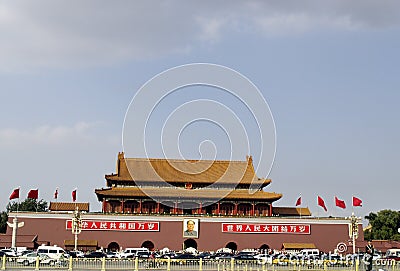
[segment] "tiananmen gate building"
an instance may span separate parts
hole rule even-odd
[[[116,173],[105,175],[106,187],[95,189],[95,193],[102,207],[101,212],[89,212],[89,205],[79,205],[87,208],[81,213],[82,223],[82,231],[79,235],[78,247],[84,250],[92,250],[98,248],[117,250],[128,247],[147,247],[151,249],[162,249],[166,247],[172,250],[180,250],[184,248],[193,247],[201,251],[215,251],[220,248],[227,247],[235,250],[250,249],[288,249],[292,247],[299,249],[314,246],[325,252],[334,251],[340,244],[348,246],[348,252],[352,251],[349,241],[349,220],[344,218],[328,218],[312,217],[308,208],[285,207],[277,207],[273,205],[283,194],[266,191],[272,180],[260,178],[256,175],[251,155],[243,161],[212,160],[188,160],[133,158],[125,158],[123,153],[118,153]],[[76,204],[51,203],[49,212],[39,213],[9,213],[9,223],[15,216],[26,225],[18,229],[16,245],[32,248],[43,243],[71,249],[74,237],[71,231],[72,225],[72,212]],[[12,229],[8,227],[6,235],[0,237],[0,246],[10,247]],[[364,246],[362,226],[360,221],[357,241]],[[195,227],[192,232],[188,226],[189,222]]]

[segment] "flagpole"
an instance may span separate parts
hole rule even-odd
[[[301,197],[300,206],[300,220],[302,216],[302,215],[301,211],[302,213],[302,195],[300,192],[300,199]]]
[[[57,196],[55,196],[56,202],[56,213],[58,210],[58,186],[56,189],[55,195]]]
[[[37,193],[36,204],[36,212],[38,212],[38,208],[39,200],[38,202],[39,195],[39,191],[37,187],[37,189],[38,193],[37,191],[38,195]]]
[[[17,215],[19,211],[19,201],[20,191],[20,187],[18,187],[18,191],[17,206]]]

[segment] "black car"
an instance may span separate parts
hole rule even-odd
[[[84,255],[85,258],[103,258],[107,257],[106,253],[99,251],[94,251],[92,252],[91,252],[87,254]]]

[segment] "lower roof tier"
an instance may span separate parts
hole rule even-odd
[[[281,198],[282,194],[257,190],[253,193],[246,189],[237,189],[233,190],[221,189],[193,189],[171,188],[145,187],[114,187],[110,188],[95,189],[95,192],[99,200],[114,198],[131,198],[129,199],[140,198],[167,199],[185,199],[208,200],[222,199],[227,200],[237,200],[244,201],[248,200],[253,201],[255,200],[263,202],[273,202]]]

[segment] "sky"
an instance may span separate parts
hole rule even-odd
[[[385,209],[398,210],[400,146],[399,142],[400,94],[400,1],[390,1],[178,1],[151,2],[147,1],[14,1],[0,1],[0,158],[2,186],[0,190],[0,209],[5,210],[11,192],[19,186],[22,202],[30,189],[39,189],[39,198],[52,202],[54,192],[58,187],[60,201],[71,201],[71,193],[76,187],[78,201],[89,202],[91,211],[100,211],[101,207],[93,190],[107,186],[103,175],[114,173],[118,151],[128,150],[123,141],[125,128],[144,137],[139,139],[130,134],[124,137],[129,143],[129,154],[144,155],[139,151],[145,144],[148,157],[163,158],[245,160],[247,155],[252,155],[260,177],[273,179],[267,190],[284,194],[274,206],[293,206],[301,194],[303,207],[309,207],[314,216],[349,216],[353,212],[360,217]],[[159,92],[143,88],[168,70],[194,63],[207,63],[233,71],[253,84],[255,89],[239,88],[236,96],[226,89],[208,85],[192,85],[171,90],[162,100]],[[145,120],[146,127],[135,127],[136,121],[146,117],[139,104],[152,107],[151,118]],[[351,196],[361,198],[364,206],[351,209]],[[347,208],[343,210],[335,206],[334,196],[346,202]],[[317,195],[325,200],[327,212],[317,205]],[[263,130],[274,134],[263,137]],[[265,156],[274,161],[262,161]]]

